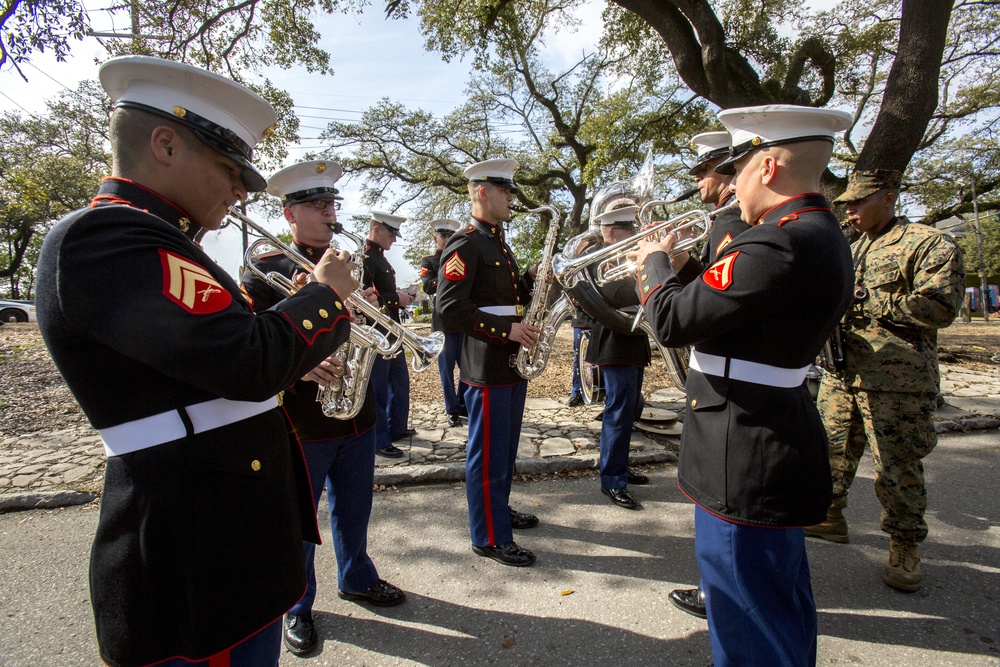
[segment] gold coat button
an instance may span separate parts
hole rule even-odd
[[[644,271],[644,264],[642,265],[640,265],[639,268],[640,271]]]
[[[507,335],[507,333],[502,333],[502,337],[506,337]]]
[[[644,285],[644,291],[648,292],[650,290],[650,286],[646,285],[645,287]]]
[[[308,320],[303,320],[302,325],[306,330],[311,330],[313,327],[312,321]]]
[[[648,274],[643,274],[641,277],[641,278],[644,282],[648,277]]]
[[[693,408],[697,407],[697,399],[692,399],[691,402],[691,407]]]
[[[339,301],[335,301],[335,305],[338,310],[342,310],[343,308],[343,306],[341,302]]]
[[[492,328],[491,326],[491,333],[495,332],[495,328]]]
[[[329,316],[327,311],[324,309],[319,309],[318,313],[320,317],[325,319]]]
[[[500,266],[500,262],[498,260],[495,264],[496,266]]]
[[[480,328],[484,328],[485,324],[484,326],[484,323],[481,323],[480,326]]]
[[[256,471],[260,471],[261,467],[261,464],[259,460],[253,460],[251,463],[251,467],[256,473]]]

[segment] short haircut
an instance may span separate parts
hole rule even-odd
[[[184,126],[172,120],[143,110],[132,108],[116,108],[112,114],[110,124],[110,137],[114,170],[118,174],[134,170],[147,155],[150,135],[156,127],[167,126],[182,136],[185,141],[199,150],[208,150],[209,148]]]

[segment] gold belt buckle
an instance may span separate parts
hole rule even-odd
[[[516,305],[515,308],[515,314],[517,317],[521,317],[524,315],[525,311],[525,307],[522,305]]]

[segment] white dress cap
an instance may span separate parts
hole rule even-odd
[[[430,223],[435,232],[444,233],[456,233],[460,227],[460,222],[450,219],[444,218],[442,219],[436,219]]]
[[[730,157],[716,168],[719,173],[728,174],[736,173],[731,164],[756,148],[807,141],[822,140],[833,142],[835,134],[850,127],[854,117],[846,111],[791,105],[765,105],[761,106],[728,109],[718,112],[718,118],[726,127],[732,137]]]
[[[489,182],[514,192],[518,192],[519,190],[513,179],[514,172],[519,166],[516,160],[509,159],[493,159],[475,163],[464,170],[465,177],[471,182]]]
[[[723,155],[728,155],[731,139],[729,132],[716,131],[697,134],[691,141],[691,148],[696,149],[697,161],[689,171],[689,175],[695,175],[705,163],[709,162]]]
[[[397,238],[402,238],[399,230],[402,223],[406,221],[406,217],[391,214],[383,211],[371,210],[370,215],[373,220],[383,225]]]
[[[296,163],[276,172],[268,179],[266,193],[283,198],[283,205],[287,206],[317,199],[325,199],[340,200],[339,191],[334,185],[344,173],[340,164],[332,161],[315,160]]]
[[[241,165],[243,182],[249,191],[265,190],[266,180],[252,165],[253,148],[272,131],[277,119],[274,109],[267,101],[241,84],[219,75],[194,66],[149,56],[124,56],[109,60],[100,67],[99,76],[102,85],[117,108],[136,108],[172,119],[186,126],[207,145]]]
[[[634,205],[617,208],[613,210],[607,211],[595,217],[595,220],[602,226],[611,226],[629,224],[634,225],[639,207]]]

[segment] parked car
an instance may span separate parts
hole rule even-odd
[[[10,322],[36,322],[36,308],[33,300],[22,301],[20,300],[0,300],[0,325]]]

